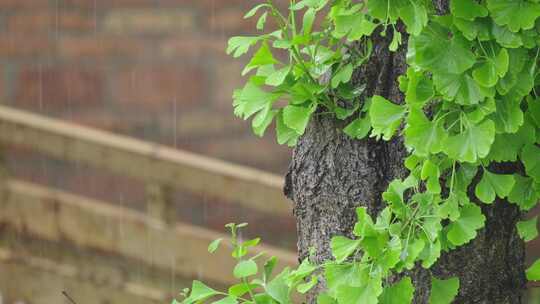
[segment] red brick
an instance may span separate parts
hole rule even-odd
[[[5,81],[4,72],[1,68],[0,71],[0,104],[4,104],[7,103],[7,98],[5,88]]]
[[[242,87],[245,81],[245,79],[241,76],[241,72],[245,63],[238,60],[232,60],[229,62],[224,62],[220,64],[220,68],[216,70],[214,77],[216,78],[214,82],[215,86],[212,90],[212,102],[220,108],[223,109],[232,109],[232,95],[234,90]]]
[[[95,7],[99,9],[106,8],[143,7],[161,7],[182,6],[186,6],[185,1],[181,0],[58,0],[60,5],[63,7],[91,8]]]
[[[166,58],[172,58],[177,57],[183,60],[196,59],[203,57],[210,57],[215,58],[221,56],[224,58],[227,56],[225,52],[227,44],[227,40],[223,38],[217,38],[213,39],[208,37],[198,36],[191,36],[187,37],[174,37],[162,40],[158,46],[160,55]]]
[[[256,27],[256,18],[244,19],[243,17],[245,13],[243,10],[236,8],[238,9],[227,9],[219,10],[216,12],[206,12],[205,16],[206,15],[203,19],[207,21],[207,26],[208,30],[214,33],[221,33],[244,32],[255,31]]]
[[[237,7],[243,8],[245,10],[257,4],[259,4],[254,1],[238,0],[229,0],[225,1],[221,0],[201,0],[197,1],[194,1],[193,6],[196,6],[205,11],[210,12],[215,12],[218,10],[226,8]]]
[[[51,40],[45,35],[25,35],[25,36],[14,34],[2,34],[0,37],[0,57],[8,58],[19,57],[33,57],[34,59],[38,56],[49,56],[53,55],[55,47]]]
[[[183,147],[202,154],[249,166],[255,167],[280,174],[285,173],[291,154],[291,149],[285,146],[278,145],[275,140],[274,134],[272,134],[273,125],[271,125],[264,139],[259,138],[252,134],[249,134],[242,138],[232,138],[223,136],[231,136],[231,133],[223,134],[216,134],[214,138],[204,141],[188,143]],[[249,125],[246,121],[244,133],[250,133]],[[253,153],[253,151],[265,151],[262,153]],[[232,110],[228,115],[232,115]]]
[[[65,30],[95,30],[96,22],[95,18],[93,14],[85,14],[69,11],[61,11],[41,10],[37,11],[33,10],[14,14],[9,17],[7,21],[7,27],[10,32],[49,32]]]
[[[70,66],[45,66],[35,65],[21,70],[17,82],[14,102],[18,105],[27,108],[45,110],[62,110],[77,107],[95,105],[100,104],[103,100],[103,94],[104,88],[102,74],[98,70],[89,68]]]
[[[38,8],[47,7],[50,5],[50,1],[46,0],[0,0],[0,8]]]
[[[234,6],[242,5],[253,6],[252,1],[250,0],[193,0],[189,1],[185,0],[59,0],[60,5],[64,7],[72,7],[91,8],[95,7],[100,8],[110,8],[143,7],[195,7],[209,10],[214,9],[219,9]],[[281,2],[285,0],[277,0]]]
[[[124,60],[127,59],[136,59],[148,54],[151,52],[151,44],[143,40],[129,38],[122,36],[93,36],[61,36],[58,42],[58,54],[62,57],[70,59],[76,59],[100,61],[113,60],[120,58]]]
[[[146,8],[144,9],[119,9],[109,11],[104,18],[103,23],[103,27],[106,32],[117,34],[153,34],[172,33],[193,31],[196,27],[195,22],[195,14],[189,10],[174,10],[161,8],[157,9],[152,9]]]
[[[180,110],[188,106],[202,103],[206,101],[205,91],[207,90],[206,85],[205,76],[202,70],[196,67],[176,67],[168,65],[161,65],[159,66],[146,66],[130,67],[117,71],[113,77],[111,86],[113,101],[125,106],[133,105],[142,107],[147,110],[158,111],[165,109],[170,110],[170,106],[176,101]]]

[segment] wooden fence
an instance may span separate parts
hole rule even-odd
[[[282,194],[282,179],[272,174],[130,138],[75,125],[6,107],[0,105],[0,143],[6,150],[12,146],[24,147],[57,159],[85,164],[122,175],[144,181],[147,186],[147,208],[145,213],[49,188],[10,178],[5,169],[0,171],[0,228],[5,225],[4,230],[15,231],[21,239],[30,238],[29,245],[37,239],[53,246],[67,246],[127,259],[184,278],[199,278],[222,285],[234,282],[229,272],[235,264],[227,251],[220,251],[211,257],[206,250],[209,242],[217,238],[228,238],[221,233],[184,223],[179,223],[174,219],[175,207],[168,194],[169,189],[178,189],[215,198],[217,202],[227,201],[274,216],[291,216],[291,205]],[[78,267],[66,265],[56,259],[48,259],[32,254],[19,254],[9,238],[0,242],[0,266],[11,267],[19,260],[20,267],[11,269],[16,271],[36,265],[49,269],[57,269],[46,273],[63,276],[82,278]],[[171,296],[172,290],[153,289],[140,284],[131,283],[127,280],[121,283],[115,291],[121,290],[130,295],[129,301],[134,301],[134,295],[146,299],[161,301]],[[278,257],[284,265],[296,264],[296,254],[274,247],[262,245],[259,250]],[[24,287],[13,286],[11,280],[0,274],[0,293],[5,288],[16,289],[26,297]],[[25,269],[21,275],[21,280],[33,279],[25,275]]]

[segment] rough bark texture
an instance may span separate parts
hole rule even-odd
[[[344,125],[331,116],[315,115],[306,132],[296,146],[286,179],[285,194],[294,201],[294,214],[297,220],[299,259],[307,258],[310,246],[316,249],[315,262],[319,263],[331,257],[329,242],[332,235],[350,235],[355,221],[355,208],[360,205],[366,206],[372,215],[376,215],[382,208],[381,194],[391,180],[406,174],[401,162],[406,152],[399,138],[389,142],[369,140],[351,140],[341,130]],[[486,226],[474,241],[452,252],[443,254],[438,263],[430,270],[416,268],[411,274],[416,288],[415,303],[428,303],[431,277],[430,272],[440,278],[458,276],[461,283],[459,296],[454,303],[521,303],[522,293],[525,287],[524,266],[524,244],[518,237],[515,226],[521,215],[518,209],[504,201],[499,201],[491,205],[482,205],[483,211],[487,219]],[[406,66],[405,62],[406,44],[396,54],[389,53],[387,46],[390,38],[375,37],[373,54],[370,62],[354,73],[354,82],[366,85],[366,96],[377,94],[396,102],[403,102],[403,95],[398,91],[397,77],[405,72]],[[441,0],[434,3],[440,12],[447,11],[448,1]],[[325,286],[321,285],[309,297],[309,302],[314,303],[314,295]]]

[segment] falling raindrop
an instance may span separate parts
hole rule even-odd
[[[55,3],[55,40],[58,41],[59,39],[59,4],[58,0],[56,0]]]
[[[173,134],[174,146],[175,148],[179,147],[177,145],[177,98],[178,97],[174,96],[173,103]]]
[[[39,109],[42,110],[43,108],[43,69],[42,64],[39,64],[38,69],[39,87],[38,86],[39,93],[38,97],[39,105]]]
[[[93,19],[94,25],[93,23],[94,31],[94,35],[97,35],[97,0],[94,0],[93,11],[94,16],[93,17],[94,21]]]
[[[171,282],[170,289],[171,293],[175,293],[177,292],[176,287],[176,259],[174,255],[175,254],[171,255],[171,264],[170,268],[171,274]],[[0,304],[2,304],[1,302]]]

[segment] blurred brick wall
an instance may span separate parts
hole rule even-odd
[[[0,103],[79,123],[128,135],[284,174],[290,155],[289,149],[276,144],[272,133],[261,140],[250,133],[249,124],[232,116],[231,91],[242,84],[240,70],[245,62],[234,60],[225,54],[226,41],[231,35],[248,34],[254,29],[253,21],[244,21],[241,16],[255,3],[251,0],[0,0]]]

